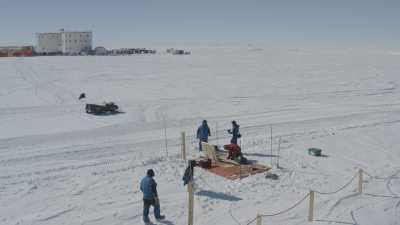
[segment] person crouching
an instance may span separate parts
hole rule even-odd
[[[241,150],[240,146],[239,146],[236,144],[227,144],[229,145],[224,145],[224,149],[227,150],[228,150],[228,155],[227,159],[234,160],[239,156],[241,156]]]

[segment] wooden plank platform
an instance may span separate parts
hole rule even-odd
[[[271,169],[271,167],[261,165],[257,164],[241,165],[234,161],[226,159],[227,155],[226,152],[216,152],[214,146],[210,145],[206,143],[202,143],[205,151],[205,156],[198,159],[199,160],[208,158],[212,160],[212,166],[208,169],[200,167],[201,168],[215,174],[226,178],[232,180],[244,178],[258,173],[262,173],[267,171]]]
[[[259,173],[262,173],[267,171],[271,169],[270,167],[259,165],[258,164],[252,165],[235,165],[223,163],[222,163],[218,165],[214,165],[209,169],[204,169],[206,170],[217,175],[224,177],[231,180],[240,179]]]

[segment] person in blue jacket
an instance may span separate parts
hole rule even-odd
[[[149,214],[149,210],[150,206],[154,206],[154,215],[157,220],[161,220],[165,218],[165,216],[161,215],[160,212],[160,205],[158,197],[157,188],[157,184],[153,178],[155,174],[154,175],[154,170],[150,169],[147,172],[147,176],[145,176],[142,180],[140,184],[140,189],[143,193],[143,200],[144,204],[143,213],[143,220],[145,224],[149,224],[150,223]]]
[[[241,136],[241,135],[239,131],[239,127],[240,127],[236,122],[234,119],[232,122],[232,129],[227,130],[228,132],[228,133],[232,134],[231,143],[233,144],[237,144],[237,139],[242,137]]]
[[[201,142],[207,142],[208,144],[208,137],[211,136],[210,128],[209,127],[206,120],[203,120],[202,124],[197,130],[197,139],[199,139],[199,150],[202,151],[202,147]]]

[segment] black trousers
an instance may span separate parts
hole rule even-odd
[[[154,210],[154,214],[155,218],[159,218],[161,217],[160,212],[160,207],[159,202],[154,199],[143,199],[144,206],[143,209],[143,218],[144,222],[149,222],[149,212],[150,206],[153,206]]]

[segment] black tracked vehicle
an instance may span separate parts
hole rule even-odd
[[[86,113],[91,114],[99,115],[104,114],[114,114],[119,113],[118,108],[118,106],[113,102],[106,102],[102,105],[96,104],[86,104]]]

